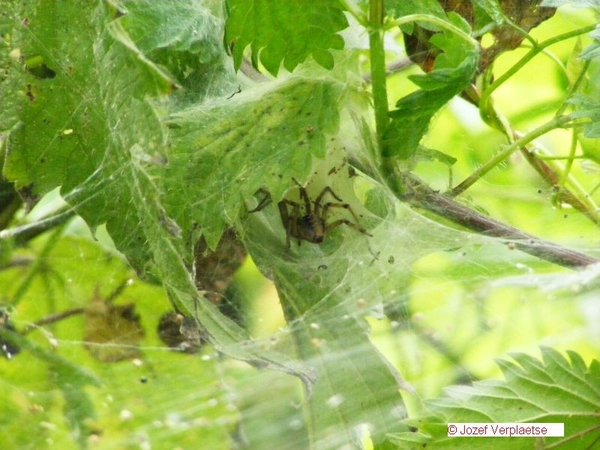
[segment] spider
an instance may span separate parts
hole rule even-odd
[[[297,239],[299,245],[304,241],[317,244],[322,243],[329,232],[342,225],[346,225],[367,236],[372,236],[360,223],[358,218],[349,204],[343,202],[330,187],[325,187],[315,199],[311,200],[305,188],[293,177],[294,182],[298,187],[303,204],[287,199],[281,200],[278,205],[282,222],[286,232],[286,244],[289,249],[291,238]],[[329,213],[332,208],[344,209],[350,213],[355,222],[346,219],[339,219],[327,224]],[[251,213],[260,211],[272,201],[269,193],[263,189],[259,190],[267,195],[261,202],[258,206],[249,212]],[[328,194],[338,202],[321,203]]]

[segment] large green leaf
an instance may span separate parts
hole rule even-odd
[[[269,72],[276,76],[282,62],[286,70],[292,71],[309,56],[325,68],[332,69],[334,61],[329,49],[343,49],[344,40],[337,33],[348,26],[342,5],[338,0],[328,0],[316,2],[305,2],[298,0],[290,0],[283,2],[264,0],[227,0],[228,16],[225,40],[232,50],[236,69],[240,67],[246,47],[251,45],[252,59],[256,66],[259,60]]]
[[[600,365],[596,359],[588,366],[576,352],[568,352],[569,361],[554,349],[542,348],[542,362],[528,354],[516,353],[512,355],[517,364],[503,360],[498,361],[506,381],[490,380],[476,383],[472,386],[457,386],[446,389],[446,396],[429,402],[431,412],[438,416],[437,420],[425,417],[406,421],[417,429],[397,437],[397,442],[409,448],[421,448],[424,444],[433,449],[458,449],[467,447],[475,449],[518,449],[537,448],[576,449],[593,449],[600,440],[598,413],[600,406]],[[447,438],[446,423],[534,423],[565,423],[565,437],[545,438],[544,442],[534,443],[534,438]]]
[[[197,229],[202,232],[212,248],[216,245],[225,227],[233,225],[240,217],[245,199],[250,199],[259,188],[266,188],[275,199],[280,199],[289,186],[292,176],[302,180],[308,176],[314,163],[325,156],[326,135],[337,132],[340,103],[344,92],[342,84],[329,80],[313,80],[302,78],[295,78],[285,82],[249,90],[217,105],[191,109],[173,116],[169,121],[173,142],[170,152],[168,165],[164,166],[160,179],[164,180],[165,204],[170,214],[185,231]]]
[[[477,67],[478,49],[460,35],[452,31],[445,30],[441,33],[434,34],[429,41],[443,51],[436,58],[432,72],[422,75],[414,75],[410,79],[422,88],[402,98],[396,103],[396,109],[389,113],[391,120],[384,133],[383,152],[384,156],[397,156],[401,159],[406,160],[413,158],[420,142],[428,129],[430,121],[434,114],[451,99],[466,87],[474,75]],[[448,19],[449,23],[466,33],[470,32],[468,24],[457,15],[450,14]]]
[[[192,0],[173,2],[163,2],[128,0],[115,2],[124,14],[117,21],[126,30],[134,44],[150,59],[168,70],[181,88],[170,96],[170,101],[179,100],[184,104],[195,104],[207,97],[215,97],[232,94],[238,87],[236,80],[224,59],[222,9],[215,4],[212,11],[205,3]]]
[[[8,134],[9,153],[4,173],[31,199],[61,185],[61,193],[92,228],[104,223],[117,248],[126,255],[131,265],[142,275],[150,270],[161,279],[170,298],[179,310],[199,317],[206,338],[220,350],[236,358],[267,366],[272,364],[284,371],[296,372],[285,364],[288,358],[281,355],[263,358],[261,350],[251,343],[248,334],[198,293],[188,264],[191,259],[191,246],[185,245],[184,237],[189,238],[193,227],[183,228],[169,217],[171,205],[189,204],[193,192],[166,186],[165,191],[170,197],[163,203],[162,194],[150,173],[167,160],[165,131],[149,98],[170,92],[176,83],[138,49],[121,21],[122,13],[110,5],[100,3],[81,8],[69,2],[24,5],[18,15],[27,17],[26,27],[16,28],[13,46],[19,49],[25,61],[34,61],[23,66],[15,62],[10,68],[10,76],[3,86],[8,107],[16,110],[19,123]],[[180,167],[174,157],[174,177]],[[190,10],[182,9],[178,12],[185,18]],[[311,374],[301,375],[305,381],[311,379]],[[200,229],[211,229],[206,224],[200,223]],[[62,26],[68,19],[69,27]]]

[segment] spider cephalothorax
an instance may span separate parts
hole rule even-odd
[[[286,243],[289,248],[292,237],[297,239],[299,246],[303,240],[312,243],[321,244],[330,231],[342,225],[346,225],[366,235],[371,236],[360,224],[359,220],[349,204],[343,202],[330,187],[325,187],[315,199],[311,200],[305,188],[297,180],[293,179],[299,190],[301,203],[287,199],[281,200],[278,205],[282,222],[286,232]],[[338,219],[328,224],[329,213],[331,209],[345,209],[353,217],[354,222],[347,219]],[[258,206],[249,212],[257,212],[264,208],[271,200],[269,195],[263,190],[267,195],[264,200],[260,202]],[[329,195],[337,201],[324,202],[325,195]]]

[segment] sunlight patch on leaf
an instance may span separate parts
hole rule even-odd
[[[220,23],[207,7],[201,3],[190,0],[174,2],[161,2],[125,0],[114,1],[122,12],[123,16],[115,21],[121,22],[135,43],[144,53],[163,48],[169,48],[175,51],[189,51],[196,54],[203,60],[222,54],[221,49],[216,44],[214,37],[217,32],[222,32]]]
[[[541,274],[535,274],[535,273],[516,276],[509,276],[491,283],[493,287],[508,286],[533,287],[540,289],[543,292],[550,292],[563,289],[567,289],[571,291],[576,291],[596,289],[600,284],[600,264],[594,264],[574,273],[569,272],[565,273]]]
[[[575,8],[598,8],[598,0],[543,0],[540,6],[551,7],[559,7],[569,5]]]

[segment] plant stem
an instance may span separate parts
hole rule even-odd
[[[388,124],[388,105],[386,79],[386,75],[385,54],[383,42],[383,0],[370,0],[369,19],[369,37],[372,89],[377,139],[380,152],[382,149],[382,144],[383,134]]]
[[[14,294],[11,304],[12,307],[16,307],[24,297],[35,277],[44,267],[47,263],[47,257],[58,242],[63,232],[63,228],[62,226],[55,229],[53,233],[49,237],[38,257],[30,267],[28,272]]]
[[[488,172],[507,158],[515,151],[541,136],[573,120],[573,118],[569,115],[557,117],[542,125],[509,145],[485,164],[480,167],[450,192],[451,197],[458,196],[481,178]]]
[[[598,263],[600,261],[593,257],[555,244],[541,239],[511,226],[495,220],[457,202],[448,196],[440,194],[429,187],[415,176],[409,173],[403,173],[404,194],[401,199],[414,206],[421,208],[469,229],[490,237],[504,238],[517,249],[534,256],[564,267],[575,269],[582,269],[589,265]]]
[[[554,44],[595,30],[597,25],[590,25],[555,37],[547,40],[539,44],[533,48],[520,60],[506,72],[495,80],[481,95],[480,110],[484,112],[490,99],[491,94],[501,85],[520,70],[525,65],[538,54],[548,47]]]
[[[564,169],[560,178],[559,185],[561,188],[564,187],[569,178],[573,163],[575,154],[577,149],[577,143],[578,143],[576,130],[573,128],[571,135],[571,143],[568,157]]]
[[[27,326],[21,333],[23,336],[41,327],[42,326],[52,324],[63,320],[64,319],[77,315],[84,314],[86,309],[80,307],[66,310],[59,313],[53,314],[43,318]]]
[[[9,239],[14,239],[16,245],[23,245],[38,236],[46,232],[63,224],[75,216],[75,211],[70,207],[65,207],[46,218],[40,220],[36,222],[0,231],[0,240]]]
[[[413,207],[423,209],[469,230],[491,237],[504,238],[518,250],[561,266],[573,269],[583,269],[588,265],[600,263],[600,260],[593,257],[558,245],[541,239],[472,209],[458,202],[446,194],[442,194],[436,191],[410,172],[402,172],[393,176],[403,179],[395,183],[389,183],[390,188],[397,198]],[[351,163],[365,173],[374,178],[377,176],[370,167],[366,166],[356,159],[352,159]]]

